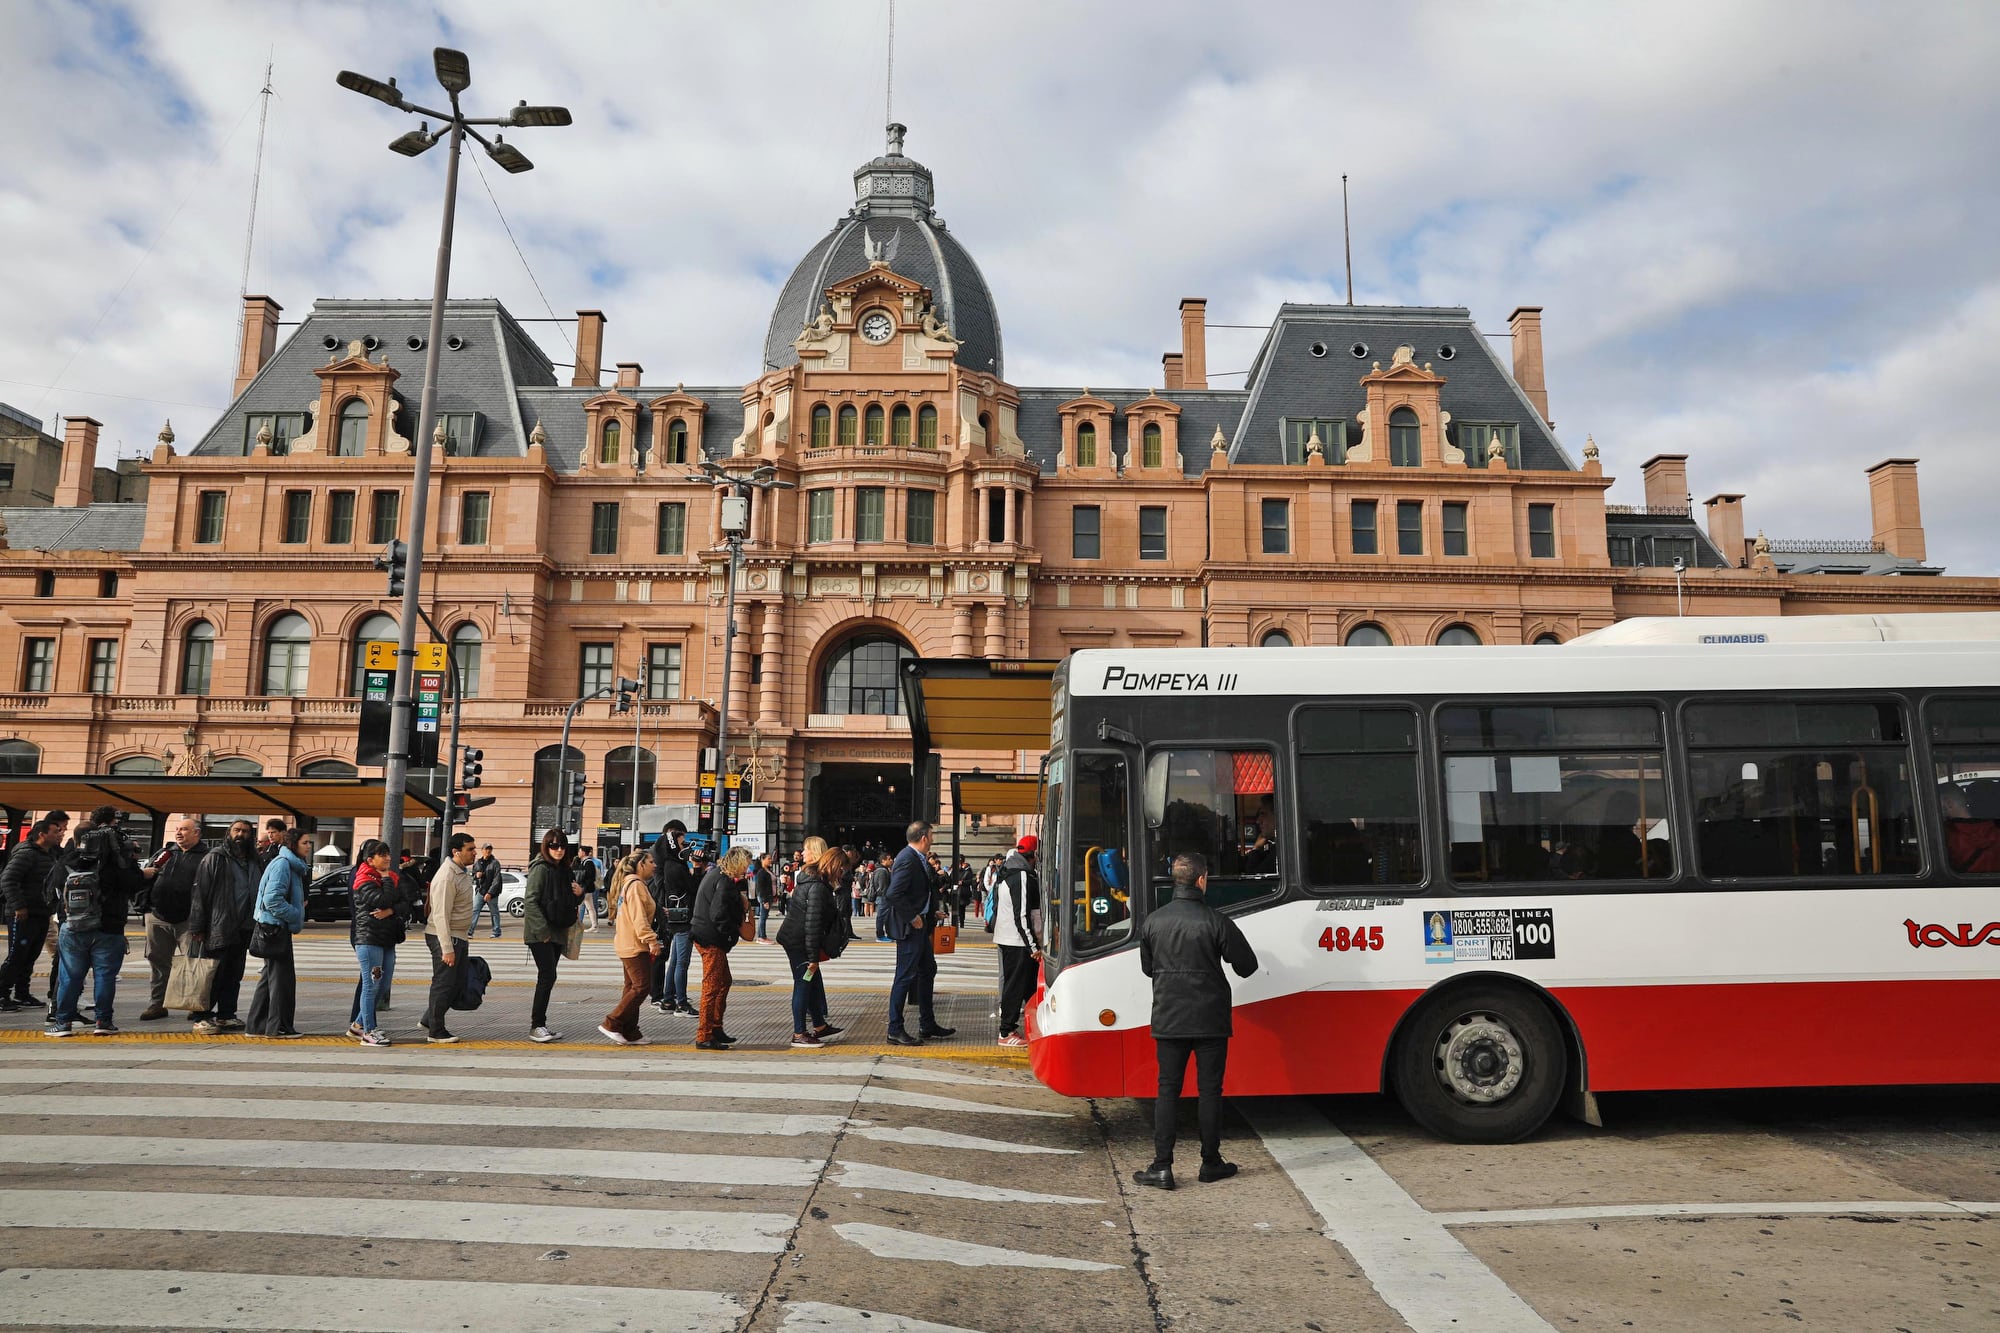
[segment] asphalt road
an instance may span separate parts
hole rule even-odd
[[[1990,1089],[1608,1097],[1603,1130],[1561,1120],[1527,1143],[1499,1148],[1439,1144],[1379,1097],[1232,1102],[1227,1133],[1239,1178],[1200,1186],[1184,1143],[1181,1189],[1166,1195],[1130,1183],[1151,1152],[1145,1103],[1067,1101],[1037,1086],[1014,1054],[960,1038],[911,1053],[870,1050],[693,1052],[683,1031],[661,1027],[662,1044],[632,1051],[581,1041],[529,1049],[514,1032],[456,1046],[365,1049],[330,1036],[292,1043],[195,1038],[153,1023],[125,1038],[49,1040],[18,1018],[0,1031],[0,1327],[885,1330],[889,1333],[1036,1330],[1719,1330],[1993,1330],[2000,1320],[2000,1135]],[[307,984],[320,1032],[344,1014],[344,982]],[[394,1016],[407,1030],[422,986],[406,974]],[[582,1014],[605,997],[579,975],[569,1005]]]

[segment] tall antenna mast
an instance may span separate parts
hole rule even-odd
[[[1348,220],[1348,175],[1342,174],[1343,198],[1343,236],[1345,256],[1347,289],[1347,304],[1351,307],[1354,303],[1352,277],[1351,239]]]
[[[895,0],[888,0],[887,53],[885,80],[885,125],[894,122],[893,105],[894,50],[895,34]]]
[[[272,81],[274,50],[267,57],[267,66],[260,95],[261,99],[260,117],[249,209],[239,289],[239,348],[243,330],[243,299],[247,294],[253,245],[256,214],[261,182],[261,170],[269,105],[273,94]]]

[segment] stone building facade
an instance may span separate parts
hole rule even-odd
[[[577,718],[570,759],[590,781],[584,824],[624,822],[634,801],[689,799],[726,690],[732,767],[747,767],[786,828],[884,837],[909,810],[909,746],[894,679],[900,656],[1055,659],[1078,647],[1557,643],[1632,615],[2000,609],[2000,580],[1949,577],[1926,565],[1914,460],[1890,459],[1868,473],[1876,529],[1867,540],[1789,543],[1748,536],[1742,495],[1715,495],[1697,526],[1684,455],[1647,460],[1645,506],[1607,506],[1610,478],[1594,442],[1573,453],[1554,433],[1542,361],[1541,310],[1517,309],[1503,360],[1462,309],[1283,305],[1242,388],[1208,386],[1204,301],[1184,300],[1156,387],[1020,387],[1006,378],[999,314],[975,262],[935,212],[932,178],[892,133],[889,152],[856,170],[856,205],[809,251],[779,295],[758,373],[743,385],[690,386],[605,357],[610,321],[581,311],[569,379],[495,301],[453,300],[446,313],[426,545],[427,607],[465,659],[465,725],[497,802],[473,826],[517,857],[554,813],[559,731],[569,702],[619,674],[643,681],[648,699],[636,719],[595,703]],[[0,569],[0,770],[98,774],[194,766],[271,775],[354,772],[361,643],[396,633],[376,554],[406,530],[428,302],[321,299],[283,342],[277,302],[248,297],[234,404],[183,453],[163,430],[145,502],[8,509]],[[755,497],[739,584],[734,670],[723,680],[725,560],[718,495],[694,467],[708,459],[734,473],[766,466],[793,488]],[[91,475],[97,423],[71,419],[61,474]],[[947,754],[946,770],[1031,768],[1031,755]]]

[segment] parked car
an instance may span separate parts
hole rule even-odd
[[[308,887],[305,905],[305,916],[308,921],[347,921],[351,919],[352,909],[349,883],[352,867],[342,867],[313,879]]]
[[[510,868],[502,868],[502,885],[499,897],[500,907],[512,917],[521,918],[525,913],[526,872]]]

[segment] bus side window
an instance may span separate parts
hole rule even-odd
[[[1762,698],[1756,701],[1690,702],[1684,710],[1699,865],[1709,879],[1866,877],[1915,874],[1922,866],[1914,809],[1912,769],[1899,707],[1892,701],[1842,700],[1792,702]]]
[[[1270,750],[1177,749],[1166,752],[1166,787],[1163,817],[1152,833],[1149,869],[1153,904],[1172,900],[1170,865],[1176,854],[1199,853],[1209,866],[1206,900],[1211,906],[1223,907],[1277,893],[1281,884],[1281,858],[1275,804],[1275,760]]]
[[[1660,881],[1676,873],[1668,813],[1660,710],[1648,704],[1532,705],[1449,706],[1439,711],[1437,726],[1444,763],[1445,819],[1453,879],[1459,882]]]
[[[1304,830],[1304,876],[1308,886],[1413,885],[1424,881],[1423,842],[1418,791],[1417,714],[1408,708],[1312,708],[1297,715],[1297,786]]]
[[[1071,943],[1079,954],[1111,948],[1130,938],[1134,926],[1125,854],[1128,811],[1128,778],[1125,758],[1113,754],[1081,753],[1070,756],[1071,815],[1062,835],[1066,840],[1065,868]]]
[[[1942,842],[1947,863],[1962,876],[2000,877],[2000,699],[1962,699],[1933,699],[1928,706]]]

